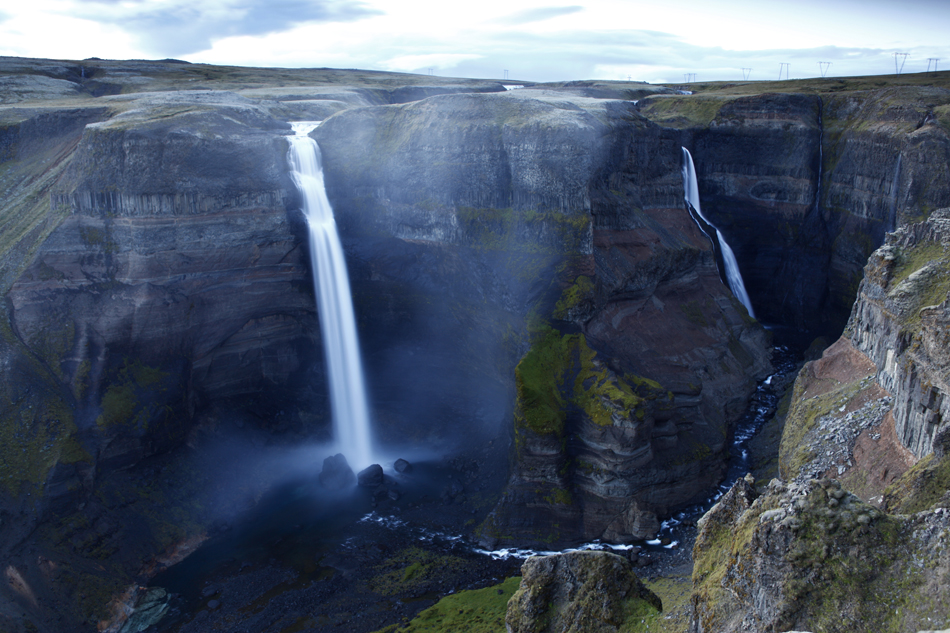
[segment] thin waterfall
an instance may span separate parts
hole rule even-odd
[[[716,231],[716,236],[725,269],[727,283],[734,296],[745,306],[750,317],[755,318],[750,299],[745,288],[735,255],[718,228],[703,215],[700,204],[697,179],[694,164],[690,152],[684,147],[682,147],[683,165],[682,170],[686,202],[706,224]],[[701,230],[706,233],[705,229],[697,222]]]
[[[372,451],[369,413],[350,288],[343,252],[331,206],[326,195],[319,146],[308,134],[320,123],[299,122],[292,125],[296,135],[289,137],[290,147],[288,159],[292,170],[291,175],[303,199],[303,209],[310,231],[310,254],[328,377],[335,438],[350,464],[359,470],[372,464]]]
[[[902,158],[902,154],[898,154],[895,170],[890,188],[890,193],[889,214],[887,231],[892,232],[896,230],[897,222],[897,203],[900,181],[899,183]]]

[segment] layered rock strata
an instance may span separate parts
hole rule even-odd
[[[656,515],[693,500],[708,487],[710,473],[722,472],[729,426],[743,408],[755,379],[769,368],[764,335],[721,282],[708,242],[684,209],[678,135],[641,119],[632,104],[527,89],[505,94],[437,97],[406,106],[358,109],[337,114],[317,130],[326,162],[328,188],[343,226],[357,235],[375,236],[378,245],[365,238],[354,248],[371,272],[355,280],[356,294],[390,295],[399,286],[404,296],[426,295],[439,288],[452,307],[452,318],[418,336],[424,358],[445,348],[471,350],[471,357],[493,358],[509,372],[527,348],[517,372],[516,404],[514,473],[504,499],[480,531],[485,543],[564,543],[583,538],[632,539],[651,535],[658,525]],[[437,279],[415,262],[440,261],[449,252],[459,262]],[[452,384],[484,384],[484,372],[459,374]],[[427,382],[405,387],[416,392],[445,384]],[[406,246],[381,250],[392,235]],[[504,337],[492,332],[501,322],[511,329]],[[464,332],[452,327],[454,320],[472,324]]]
[[[883,241],[885,233],[950,202],[950,137],[946,125],[950,91],[933,86],[876,87],[844,82],[819,86],[819,94],[732,94],[727,90],[686,97],[652,96],[639,102],[641,113],[662,125],[683,129],[696,164],[704,212],[723,232],[737,256],[757,315],[767,322],[791,324],[836,335],[847,320],[866,259]]]
[[[950,385],[947,381],[946,369],[950,364],[950,231],[950,208],[934,212],[927,221],[902,227],[889,237],[886,244],[869,259],[848,330],[851,341],[874,361],[878,368],[877,379],[894,397],[895,430],[902,444],[919,458],[931,453],[935,439],[950,427]]]

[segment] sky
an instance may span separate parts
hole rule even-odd
[[[190,62],[263,67],[330,67],[411,72],[441,76],[536,81],[599,79],[681,84],[696,81],[796,78],[923,72],[933,68],[950,69],[950,3],[946,0],[733,0],[724,3],[707,0],[478,0],[472,3],[425,0],[26,0],[1,0],[0,5],[0,55],[65,59],[182,59]]]

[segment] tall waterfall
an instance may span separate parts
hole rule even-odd
[[[682,171],[684,183],[685,197],[687,202],[702,220],[716,231],[716,236],[725,269],[728,285],[733,294],[746,308],[750,316],[755,318],[750,299],[746,291],[740,271],[734,253],[718,229],[703,215],[700,204],[697,179],[694,164],[690,152],[683,146],[683,164]],[[701,230],[705,231],[702,226],[697,222]]]
[[[365,468],[372,463],[372,452],[369,413],[350,288],[343,252],[331,206],[326,195],[319,146],[308,135],[319,123],[299,122],[292,125],[296,135],[290,137],[289,163],[292,169],[292,177],[303,198],[303,209],[310,231],[310,254],[329,383],[335,438],[350,464],[357,468]]]

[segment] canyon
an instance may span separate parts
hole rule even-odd
[[[713,556],[720,573],[736,563],[710,543],[798,496],[806,513],[843,489],[808,481],[832,475],[874,509],[851,512],[872,521],[898,508],[885,491],[925,467],[938,470],[947,415],[945,213],[950,204],[950,91],[946,74],[694,86],[695,92],[634,82],[575,82],[508,89],[500,82],[325,69],[252,69],[157,61],[64,61],[0,58],[0,289],[3,293],[0,399],[0,557],[9,583],[0,588],[0,631],[121,629],[122,593],[180,561],[266,500],[280,468],[256,460],[331,439],[330,406],[302,205],[287,164],[289,121],[324,120],[311,134],[321,148],[326,188],[346,253],[376,439],[392,452],[461,459],[445,500],[464,531],[482,548],[527,547],[559,549],[594,539],[633,544],[655,536],[663,519],[706,498],[726,472],[729,443],[756,385],[772,373],[771,347],[792,334],[843,339],[802,371],[780,414],[785,426],[777,472],[786,483],[729,493],[699,528],[695,606],[697,630],[718,631],[721,610],[744,614],[701,575]],[[848,414],[887,397],[888,468],[872,465],[877,443],[860,435],[841,463],[816,462],[819,449],[836,441],[816,434],[814,406],[843,407]],[[682,147],[693,155],[704,214],[729,239],[758,320],[751,318],[723,281],[716,250],[684,204]],[[753,613],[761,621],[810,625],[808,617]],[[766,535],[737,547],[773,549]],[[353,630],[379,630],[393,613]]]

